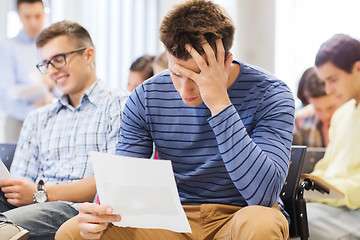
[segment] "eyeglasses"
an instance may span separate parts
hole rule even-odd
[[[46,60],[36,65],[36,66],[41,73],[44,74],[48,73],[48,68],[50,63],[55,69],[60,69],[66,66],[66,56],[70,55],[74,53],[80,52],[85,50],[87,48],[79,48],[81,49],[74,50],[74,51],[62,54],[60,54],[53,56],[50,60]]]

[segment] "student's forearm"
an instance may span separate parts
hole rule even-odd
[[[52,186],[45,186],[48,196],[48,201],[56,201],[61,200],[59,201],[80,202],[92,202],[96,193],[96,187],[94,175],[71,183],[54,185]]]

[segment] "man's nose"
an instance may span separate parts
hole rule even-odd
[[[194,88],[196,83],[192,80],[188,78],[184,78],[183,82],[183,86],[182,87],[183,93],[192,92]]]
[[[325,83],[325,91],[327,95],[331,95],[334,91],[333,87],[328,83]]]

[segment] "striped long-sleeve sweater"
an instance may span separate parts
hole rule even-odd
[[[191,204],[216,203],[240,206],[253,205],[272,206],[276,201],[280,201],[279,194],[286,178],[289,162],[292,138],[294,118],[294,101],[292,93],[284,83],[273,76],[261,70],[243,63],[233,62],[241,65],[241,69],[236,81],[228,90],[232,104],[215,116],[211,116],[210,111],[204,103],[197,107],[192,107],[185,105],[173,85],[168,71],[149,79],[133,91],[125,106],[121,128],[121,134],[117,148],[116,154],[121,155],[146,158],[151,156],[154,142],[160,158],[171,160],[182,204]]]

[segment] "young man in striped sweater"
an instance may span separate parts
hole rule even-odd
[[[63,225],[57,233],[58,239],[157,239],[288,239],[288,223],[281,209],[281,202],[279,195],[286,177],[289,163],[294,119],[294,102],[292,93],[283,82],[257,68],[234,60],[229,50],[232,45],[235,27],[231,19],[221,7],[210,1],[189,1],[176,6],[163,20],[160,27],[160,38],[166,47],[169,64],[169,70],[146,81],[133,91],[125,107],[121,133],[116,153],[120,155],[147,158],[151,156],[154,142],[160,159],[168,159],[172,161],[175,176],[180,197],[193,233],[177,233],[165,230],[116,227],[108,222],[121,221],[121,216],[111,214],[111,207],[89,203],[81,205],[79,215]]]

